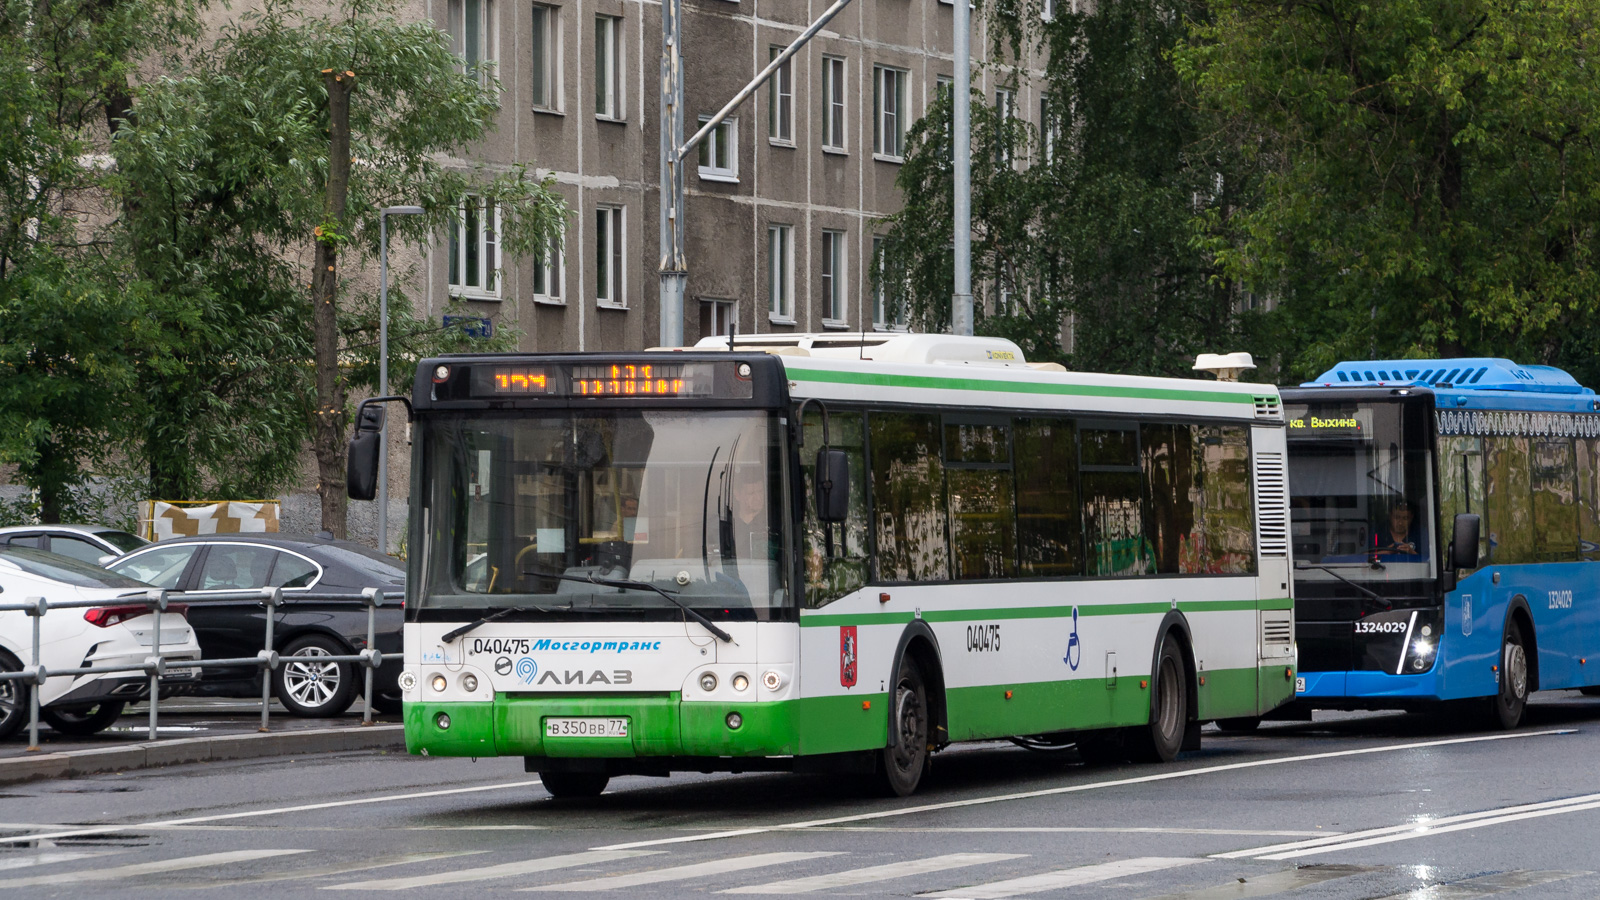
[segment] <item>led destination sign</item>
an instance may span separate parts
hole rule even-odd
[[[1369,408],[1345,407],[1326,405],[1308,407],[1289,407],[1288,437],[1293,438],[1316,438],[1337,437],[1370,440],[1372,432],[1372,412]]]
[[[552,399],[672,399],[676,398],[747,399],[753,395],[749,366],[708,362],[665,362],[653,360],[577,365],[549,364],[538,365],[496,364],[473,366],[467,379],[469,396],[487,398],[534,397]],[[447,374],[443,381],[454,382],[458,379]],[[450,388],[443,388],[443,395],[455,394]]]
[[[572,371],[571,395],[577,397],[658,396],[677,397],[692,397],[711,396],[714,385],[714,364],[645,364],[612,364],[575,366]]]
[[[492,391],[496,394],[546,394],[548,389],[548,379],[544,367],[506,366],[497,366],[492,369],[491,378]]]

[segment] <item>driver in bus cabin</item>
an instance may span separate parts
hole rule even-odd
[[[1426,561],[1427,549],[1414,508],[1408,501],[1399,498],[1391,508],[1386,522],[1377,529],[1373,538],[1373,556],[1394,561]]]

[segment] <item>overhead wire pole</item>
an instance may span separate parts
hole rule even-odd
[[[849,4],[851,0],[837,0],[815,21],[687,140],[683,141],[683,88],[681,58],[681,0],[663,0],[662,109],[661,117],[662,195],[661,214],[661,346],[681,347],[683,339],[683,302],[687,277],[687,264],[683,249],[684,208],[683,203],[683,161],[709,133],[757,90],[833,18]]]
[[[951,334],[972,336],[974,319],[971,279],[971,239],[970,78],[970,9],[968,0],[953,0],[954,66],[952,137],[953,143],[953,198],[954,286],[951,315]]]

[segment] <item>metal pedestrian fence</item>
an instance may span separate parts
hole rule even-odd
[[[184,670],[255,665],[262,669],[261,732],[269,731],[273,671],[284,665],[352,663],[364,669],[365,705],[362,725],[371,725],[374,672],[385,659],[376,646],[376,611],[385,601],[403,598],[403,592],[387,592],[371,587],[357,593],[294,593],[290,603],[340,601],[361,602],[367,609],[367,646],[358,653],[347,655],[318,655],[301,662],[301,656],[282,657],[274,648],[274,629],[277,610],[286,605],[283,588],[234,591],[206,591],[203,596],[188,597],[184,592],[155,589],[117,598],[117,603],[142,604],[153,613],[152,654],[139,664],[50,669],[40,663],[40,631],[42,618],[52,611],[106,606],[107,600],[48,601],[43,597],[30,597],[21,602],[0,604],[0,612],[25,611],[32,623],[32,662],[17,671],[0,671],[0,682],[18,682],[29,687],[29,750],[38,750],[39,688],[51,678],[142,672],[149,676],[148,740],[156,741],[161,687],[171,668]],[[187,608],[259,597],[266,610],[264,648],[252,657],[168,661],[161,653],[161,613],[180,600]]]

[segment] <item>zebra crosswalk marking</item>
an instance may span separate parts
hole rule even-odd
[[[663,851],[635,851],[591,851],[525,860],[480,868],[437,873],[419,876],[355,882],[325,887],[324,890],[400,890],[488,880],[537,873],[657,854]]]
[[[834,851],[797,851],[793,852],[777,852],[729,858],[635,873],[522,889],[537,891],[598,891],[706,877],[732,872],[777,865],[842,854]]]
[[[311,852],[297,849],[271,849],[222,852],[107,868],[94,868],[46,875],[0,880],[0,889],[127,879],[152,874],[218,866],[269,858]]]
[[[109,850],[92,852],[76,851],[68,851],[46,852],[35,855],[4,859],[0,859],[0,870],[7,870],[48,865],[56,863],[108,855],[124,851]]]
[[[1346,865],[1323,865],[1319,866],[1285,870],[1242,878],[1217,886],[1164,895],[1150,900],[1243,900],[1268,896],[1381,868],[1377,867]]]
[[[957,889],[924,893],[917,896],[967,900],[994,900],[1105,881],[1126,876],[1147,873],[1196,863],[1203,860],[1193,858],[1145,857],[1077,867]]]
[[[1543,871],[1513,870],[1445,884],[1435,884],[1412,891],[1393,895],[1382,900],[1469,900],[1560,881],[1594,873],[1582,871]]]
[[[805,877],[725,890],[719,893],[748,894],[792,894],[876,882],[986,863],[1022,858],[1026,854],[980,853],[957,853],[916,860],[881,865],[821,875]]]
[[[281,873],[220,881],[204,881],[166,886],[172,888],[211,889],[269,883],[278,881],[297,880],[347,874],[419,862],[425,862],[479,854],[490,851],[445,851],[441,852],[422,852],[389,857],[380,857],[352,863],[289,871]]]

